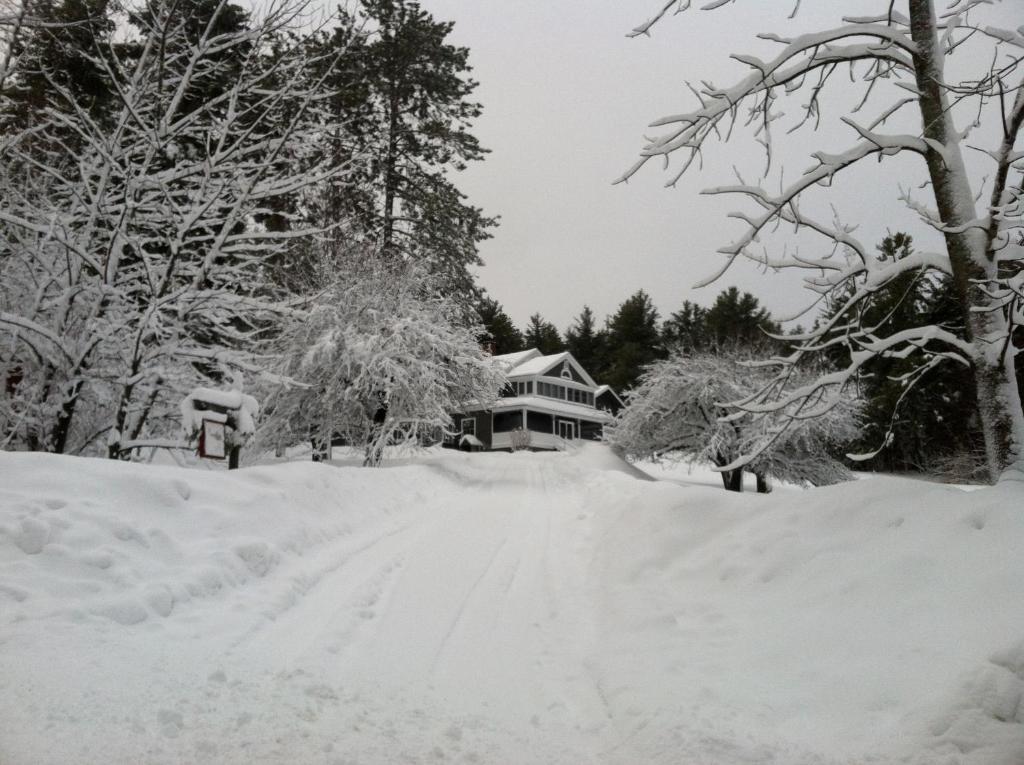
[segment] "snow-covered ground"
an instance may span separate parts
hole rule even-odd
[[[381,470],[294,463],[218,472],[30,454],[0,453],[0,764],[57,763],[665,763],[694,765],[876,763],[1022,765],[1024,758],[1024,486],[1010,485],[968,493],[940,485],[881,477],[808,492],[783,488],[768,496],[726,494],[707,477],[652,471],[666,480],[650,481],[597,445],[569,454],[429,454]]]

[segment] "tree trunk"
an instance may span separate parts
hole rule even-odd
[[[390,254],[393,247],[394,209],[396,196],[397,178],[396,170],[398,147],[398,116],[399,106],[396,86],[392,83],[390,88],[389,105],[388,145],[384,166],[384,200],[382,242],[382,251],[386,254]]]
[[[743,470],[740,468],[735,470],[723,471],[720,473],[722,478],[724,488],[728,491],[739,492],[743,492]]]
[[[116,442],[112,442],[108,444],[108,459],[124,459],[120,441],[124,440],[124,432],[127,419],[127,411],[134,389],[134,385],[128,384],[124,386],[118,401],[118,405],[115,415],[114,428],[116,433],[119,434]],[[132,372],[133,376],[136,372],[137,368],[133,365]]]
[[[72,384],[72,385],[63,402],[53,431],[50,445],[53,453],[61,454],[65,452],[79,397],[84,383],[80,380]]]
[[[763,472],[755,472],[756,480],[756,493],[763,494],[771,493],[772,489],[771,483],[769,475]]]
[[[978,218],[962,155],[960,138],[954,126],[944,89],[943,55],[938,41],[933,0],[909,0],[912,39],[918,50],[914,57],[916,81],[923,124],[923,136],[942,145],[942,153],[929,146],[926,156],[929,173],[939,215],[947,230],[944,234],[956,293],[963,310],[969,338],[977,349],[974,365],[978,409],[982,425],[990,476],[993,482],[1009,467],[1024,460],[1024,416],[1013,370],[1011,344],[1005,341],[1009,328],[1002,310],[989,305],[990,301],[978,287],[996,277],[996,266],[987,233],[982,228],[967,225]]]

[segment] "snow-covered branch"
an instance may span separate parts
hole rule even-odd
[[[741,257],[770,268],[796,268],[805,271],[804,283],[828,310],[812,330],[793,338],[795,351],[772,361],[780,371],[756,393],[732,401],[738,417],[770,417],[794,422],[829,409],[876,359],[920,359],[905,379],[911,385],[937,364],[950,360],[972,365],[992,477],[1017,462],[1024,472],[1024,420],[1014,375],[1015,336],[1021,325],[1020,275],[1024,270],[1022,179],[1024,154],[1018,144],[1024,121],[1024,35],[979,20],[991,3],[972,0],[955,1],[938,16],[933,0],[888,2],[879,14],[844,19],[842,25],[789,38],[772,34],[759,35],[783,47],[768,61],[745,53],[733,57],[753,70],[729,88],[706,85],[696,92],[699,107],[652,122],[667,131],[643,145],[639,160],[618,180],[629,179],[653,157],[682,156],[666,185],[673,185],[708,151],[713,140],[728,141],[738,127],[752,131],[772,162],[773,126],[782,116],[782,103],[803,91],[802,114],[791,131],[821,125],[821,97],[837,64],[848,64],[852,78],[860,78],[865,92],[849,113],[865,110],[870,102],[877,113],[860,122],[843,115],[840,122],[857,133],[857,142],[843,153],[812,152],[816,165],[774,193],[768,192],[768,182],[711,187],[705,193],[738,195],[756,205],[756,211],[731,213],[745,224],[741,236],[719,250],[725,260],[700,286],[718,279]],[[827,225],[803,211],[811,196],[823,196],[835,178],[868,159],[899,154],[917,158],[927,171],[935,206],[932,210],[901,188],[897,196],[946,239],[945,253],[907,253],[896,259],[875,259],[852,234],[855,227],[839,220]],[[929,324],[889,334],[871,307],[875,296],[908,278],[941,280],[950,277],[968,323],[962,329]],[[967,171],[963,155],[966,138],[983,119],[999,127],[999,145],[991,150],[975,146],[997,166],[984,185],[978,187]],[[788,248],[774,255],[763,242],[782,223],[827,242],[823,253],[808,255]],[[840,370],[793,386],[793,371],[813,355],[826,353],[832,360],[844,348],[848,358]],[[912,106],[920,113],[919,133],[882,134],[878,126]],[[947,60],[955,56],[987,66],[975,76],[957,82],[949,78]],[[653,17],[633,32],[645,35],[674,9],[687,10],[690,3],[662,3]],[[958,131],[953,118],[963,112],[971,127]],[[712,1],[703,8],[713,10],[729,3]]]

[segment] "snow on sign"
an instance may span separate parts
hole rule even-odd
[[[199,455],[204,458],[221,459],[226,458],[225,433],[225,423],[203,418],[199,442]]]
[[[241,448],[255,433],[255,422],[259,409],[257,399],[235,390],[226,391],[204,388],[194,388],[180,404],[183,429],[189,441],[194,442],[198,437],[198,452],[201,457],[215,459],[228,459],[228,469],[236,469],[239,465]]]

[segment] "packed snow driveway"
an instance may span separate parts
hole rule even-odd
[[[954,489],[881,479],[833,489],[736,497],[712,488],[646,480],[597,446],[570,454],[469,455],[437,452],[380,471],[293,463],[226,474],[0,452],[0,764],[45,763],[639,763],[778,764],[888,762],[1005,765],[1024,763],[1024,613],[1019,596],[1024,538],[1019,486],[965,494]]]
[[[355,546],[333,542],[320,552],[324,573],[294,606],[255,627],[227,651],[230,666],[272,665],[277,672],[315,679],[326,695],[355,702],[323,710],[333,721],[321,725],[325,746],[338,739],[337,730],[347,731],[339,746],[363,754],[356,761],[430,760],[463,754],[469,761],[586,762],[593,760],[592,744],[584,729],[600,696],[583,672],[583,653],[592,642],[593,629],[583,597],[584,568],[576,526],[583,517],[580,497],[563,486],[551,466],[540,461],[509,460],[487,483],[473,481],[473,474],[450,475],[464,488],[418,497],[416,511]]]

